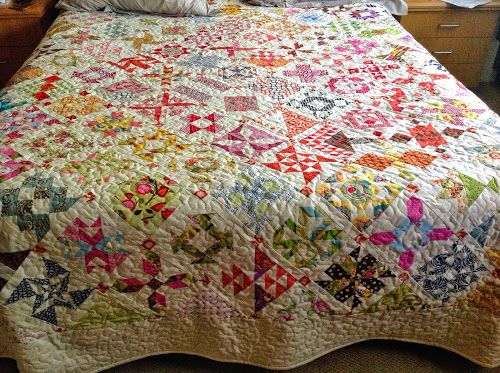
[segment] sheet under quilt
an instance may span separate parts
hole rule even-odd
[[[34,55],[0,95],[0,356],[13,357],[23,372],[91,372],[147,355],[180,352],[280,369],[299,365],[340,347],[371,338],[404,340],[442,346],[487,367],[500,365],[498,211],[499,203],[499,117],[459,83],[379,5],[358,5],[327,9],[272,9],[226,3],[220,16],[207,18],[172,18],[156,16],[66,12],[59,17]]]

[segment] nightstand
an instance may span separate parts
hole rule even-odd
[[[414,36],[416,40],[432,53],[454,76],[468,87],[476,87],[479,83],[481,72],[495,29],[500,9],[500,0],[494,0],[487,4],[471,9],[454,7],[439,0],[407,0],[409,10],[408,15],[401,18],[401,25]]]
[[[16,10],[8,8],[8,4],[0,6],[0,88],[4,86],[9,79],[21,66],[38,44],[51,24],[54,20],[58,12],[54,7],[57,0],[33,0],[32,4],[22,10]]]

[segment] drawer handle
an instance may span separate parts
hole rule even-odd
[[[459,24],[439,24],[439,27],[444,28],[457,28],[461,25]]]
[[[453,53],[453,51],[434,51],[431,53],[435,54],[442,55],[449,55]]]
[[[7,64],[7,61],[0,61],[0,65],[3,64]]]

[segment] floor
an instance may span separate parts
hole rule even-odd
[[[492,82],[490,83],[482,83],[476,88],[471,90],[489,106],[495,112],[500,115],[500,82]]]
[[[489,369],[483,368],[451,352],[439,348],[402,342],[376,340],[361,343],[332,352],[302,367],[282,372],[295,373],[412,373],[499,373],[500,369]],[[269,373],[274,371],[242,365],[222,363],[199,357],[185,355],[173,354],[146,358],[104,371],[103,373],[231,373]],[[0,373],[17,373],[15,361],[7,359],[0,359]]]

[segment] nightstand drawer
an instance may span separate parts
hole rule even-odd
[[[8,66],[16,65],[21,65],[31,54],[35,48],[33,47],[0,47],[0,62],[2,67],[4,68]]]
[[[458,64],[453,63],[445,65],[446,69],[460,81],[469,88],[476,87],[479,83],[482,67],[482,63],[474,64]]]
[[[0,48],[7,46],[31,46],[35,47],[43,36],[45,32],[45,28],[43,24],[43,20],[39,18],[0,18],[1,27],[0,28]]]
[[[34,48],[35,47],[0,47],[0,87],[2,87],[15,72],[21,67],[24,62],[31,54]]]
[[[480,11],[454,10],[445,10],[447,11],[429,12],[411,12],[406,16],[402,17],[401,23],[406,30],[416,37],[455,37],[459,38],[468,37],[490,37],[495,29],[497,18],[496,12]]]
[[[418,41],[435,57],[442,63],[482,63],[488,51],[490,44],[490,39],[486,38],[419,38]]]

